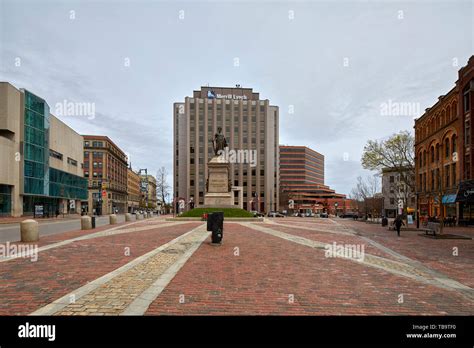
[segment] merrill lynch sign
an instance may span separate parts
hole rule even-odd
[[[208,91],[207,93],[207,97],[210,99],[225,99],[246,100],[248,99],[247,96],[243,95],[228,94],[224,94],[216,93],[213,91]]]

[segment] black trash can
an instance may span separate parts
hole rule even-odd
[[[382,226],[387,226],[388,224],[388,219],[385,217],[383,217],[382,220]]]
[[[97,228],[96,227],[96,218],[97,217],[93,216],[91,218],[91,224],[93,229]]]
[[[212,243],[217,244],[221,243],[223,236],[223,229],[224,213],[222,212],[214,212],[208,215],[207,224],[207,230],[212,232]]]

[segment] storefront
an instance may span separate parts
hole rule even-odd
[[[444,209],[444,217],[447,218],[453,218],[457,216],[456,207],[456,194],[447,194],[442,197],[442,202]]]
[[[456,200],[459,204],[459,216],[458,220],[460,225],[467,224],[474,224],[474,180],[467,180],[460,183],[458,191],[456,196]]]

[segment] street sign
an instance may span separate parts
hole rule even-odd
[[[290,199],[292,200],[289,200],[289,209],[294,209],[294,200]]]
[[[107,194],[106,190],[102,190],[102,196],[104,199],[107,195]]]
[[[75,209],[75,202],[74,200],[70,200],[69,204],[69,208],[72,210]]]
[[[105,190],[106,188],[106,182],[102,182],[101,187],[102,190]]]

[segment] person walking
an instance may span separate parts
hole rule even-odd
[[[405,225],[403,221],[402,220],[401,216],[400,215],[395,219],[394,224],[396,228],[398,237],[400,237],[400,232],[402,224],[403,225]]]

